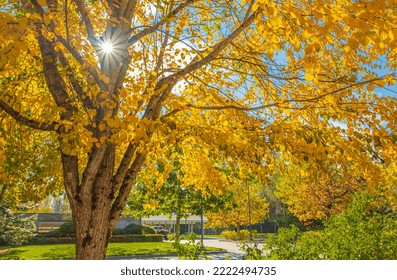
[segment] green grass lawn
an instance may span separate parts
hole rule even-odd
[[[57,244],[55,245],[30,245],[11,248],[7,247],[0,247],[0,260],[48,260],[71,259],[75,259],[75,249],[74,244]],[[172,243],[168,242],[136,242],[132,243],[110,243],[107,252],[107,256],[143,255],[146,254],[164,254],[175,253],[175,251],[172,247]],[[218,248],[210,247],[205,247],[209,251],[219,250]]]

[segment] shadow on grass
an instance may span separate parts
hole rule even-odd
[[[112,248],[108,254],[110,254],[114,256],[120,255],[120,256],[124,255],[128,255],[129,253],[129,251],[124,249],[118,248],[117,249],[113,248]]]
[[[26,250],[19,249],[15,249],[12,248],[3,250],[2,251],[0,254],[0,260],[22,260],[25,259],[21,257],[21,254],[24,252],[26,252]]]
[[[50,260],[75,259],[75,251],[74,246],[60,244],[57,245],[33,245],[24,247],[16,247],[12,248],[8,247],[0,247],[0,260]],[[167,244],[161,244],[127,244],[115,244],[111,243],[106,254],[109,256],[143,255],[154,255],[174,253],[174,250]]]
[[[157,251],[157,253],[159,253],[156,249],[156,251],[152,250],[143,249],[140,249],[136,250],[136,255],[152,254],[153,254]]]
[[[41,257],[43,257],[39,259],[59,260],[75,258],[75,255],[76,254],[65,251],[67,252],[60,252],[60,249],[58,248],[52,248],[54,249],[50,249],[46,252],[42,253]]]

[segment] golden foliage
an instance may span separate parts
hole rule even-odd
[[[241,182],[231,186],[229,190],[233,192],[233,198],[229,201],[227,201],[225,207],[218,212],[210,213],[206,213],[208,220],[207,226],[218,227],[235,226],[240,229],[243,226],[247,226],[251,224],[262,223],[269,211],[269,204],[264,197],[260,196],[262,185],[249,183],[249,185]]]
[[[31,128],[50,132],[61,154],[65,186],[72,203],[72,211],[78,215],[81,205],[91,209],[92,196],[114,212],[111,217],[119,216],[138,173],[142,167],[151,168],[154,158],[176,157],[172,151],[176,145],[183,148],[184,185],[211,186],[217,191],[238,186],[218,169],[224,166],[236,166],[242,174],[249,172],[262,180],[283,167],[275,163],[276,157],[289,160],[302,178],[295,187],[306,187],[305,194],[313,191],[322,197],[352,183],[352,188],[358,187],[356,175],[364,178],[369,188],[378,189],[375,183],[385,176],[390,180],[386,185],[391,198],[395,192],[396,157],[397,98],[380,95],[380,89],[393,85],[396,79],[397,57],[397,4],[395,0],[365,1],[336,0],[300,1],[291,0],[221,1],[200,0],[166,1],[123,1],[116,5],[114,1],[2,1],[0,5],[0,112]],[[321,173],[313,166],[324,168],[342,166],[346,181],[335,187],[332,182],[333,172],[322,174],[317,181],[308,181]],[[111,43],[114,51],[106,52],[104,43]],[[296,160],[308,160],[309,165],[297,164]],[[322,218],[323,210],[318,214],[309,215]],[[153,173],[162,181],[162,174]],[[282,162],[286,169],[292,166]]]

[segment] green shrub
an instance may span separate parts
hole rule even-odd
[[[239,239],[238,238],[237,232],[229,230],[226,230],[221,233],[221,236],[226,239],[235,241]]]
[[[132,224],[122,229],[114,229],[113,234],[111,242],[163,242],[163,234],[156,234],[153,228],[146,226]],[[37,237],[33,240],[32,240],[31,244],[54,244],[75,243],[74,235],[74,226],[71,221],[63,224],[56,230],[49,232]],[[143,239],[143,231],[148,237]]]
[[[225,238],[226,239],[236,241],[242,241],[247,240],[250,238],[250,234],[249,230],[240,230],[239,232],[228,230],[226,230],[221,233],[221,236]],[[257,231],[253,230],[252,233],[252,238],[258,237],[257,236]]]
[[[127,226],[123,229],[125,235],[132,234],[142,234],[143,232],[142,225],[132,224],[131,224]]]
[[[201,257],[202,258],[207,258],[205,254],[205,250],[206,249],[201,246],[201,242],[195,242],[197,236],[194,232],[190,232],[184,236],[185,240],[187,240],[187,243],[180,243],[179,240],[175,240],[172,245],[173,247],[177,252],[179,259],[188,260],[197,260]]]
[[[286,260],[297,259],[296,240],[303,234],[296,225],[291,225],[290,228],[280,228],[277,235],[268,236],[270,237],[266,240],[264,248],[270,252],[266,256],[266,258],[271,259]]]
[[[45,233],[39,234],[41,235],[37,237],[45,238],[60,237],[61,237],[61,233],[57,230],[52,230],[54,231],[50,231]]]
[[[329,220],[324,223],[324,229],[316,231],[309,231],[303,232],[294,226],[288,229],[280,229],[277,235],[267,238],[263,249],[269,252],[265,257],[269,259],[297,259],[301,260],[308,259],[312,260],[317,259],[340,260],[366,260],[397,259],[397,215],[385,207],[374,206],[378,203],[366,194],[357,196],[347,211],[343,213],[331,216]]]
[[[116,242],[114,243],[121,242],[162,242],[163,240],[163,235],[158,234],[140,235],[136,235],[138,234],[134,235],[120,235],[112,236],[110,242]],[[75,243],[75,238],[73,237],[49,237],[37,236],[28,243],[33,245],[56,244],[71,244]]]
[[[112,234],[113,236],[124,235],[125,233],[124,229],[121,229],[118,228],[114,229]]]
[[[68,221],[63,224],[57,229],[43,234],[42,237],[52,238],[65,237],[74,237],[75,235],[74,229],[74,225],[72,221]]]
[[[162,242],[163,240],[163,235],[159,234],[153,234],[143,235],[135,234],[133,235],[124,235],[114,236],[112,237],[110,242]]]
[[[123,229],[116,229],[113,231],[113,235],[122,235],[141,234],[156,234],[155,230],[152,227],[145,225],[130,224]]]
[[[142,225],[142,233],[145,234],[156,234],[156,232],[154,228],[146,225]]]
[[[0,205],[0,245],[18,246],[26,243],[35,236],[36,231],[36,227],[34,222],[38,216],[33,215],[26,217],[22,215],[16,215],[10,212],[8,207],[4,205]]]
[[[173,241],[175,240],[176,234],[172,233],[173,234],[169,233],[167,236],[168,240]]]
[[[74,225],[72,221],[67,221],[59,227],[57,231],[58,231],[59,235],[59,236],[64,237],[73,237],[75,236]]]
[[[40,236],[36,236],[28,243],[31,245],[37,245],[56,244],[74,244],[75,242],[75,238],[73,237],[50,237]]]
[[[243,257],[243,259],[248,260],[259,260],[263,259],[263,254],[262,250],[258,247],[258,243],[256,241],[250,242],[243,241],[239,243],[239,248],[247,254]]]

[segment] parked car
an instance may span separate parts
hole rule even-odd
[[[169,233],[169,230],[166,229],[162,226],[153,226],[153,227],[155,230],[156,234],[161,234],[163,235],[165,240],[167,240],[167,237]]]

